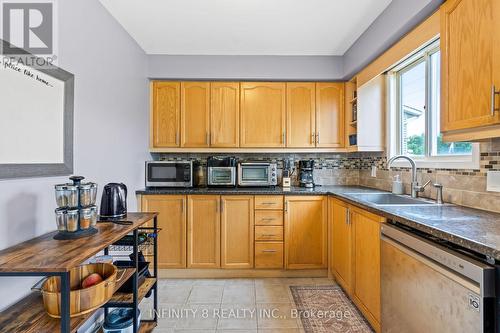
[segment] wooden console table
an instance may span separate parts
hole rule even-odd
[[[136,309],[141,300],[149,291],[153,289],[155,314],[152,321],[141,321],[140,332],[151,332],[156,325],[157,321],[156,311],[158,306],[157,293],[157,213],[128,213],[127,217],[121,221],[130,221],[132,224],[101,223],[97,224],[98,233],[89,237],[72,240],[54,240],[53,237],[57,232],[48,233],[0,251],[0,276],[58,276],[61,280],[61,319],[52,318],[45,313],[41,294],[33,292],[0,313],[0,332],[21,332],[46,333],[60,332],[67,333],[76,331],[96,310],[81,316],[70,318],[70,270],[103,250],[107,253],[110,246],[129,234],[133,234],[135,242],[131,247],[135,258],[135,268],[126,268],[122,280],[116,284],[116,291],[128,278],[133,277],[133,292],[129,294],[117,292],[104,307],[128,307]],[[138,287],[138,236],[139,230],[152,230],[154,251],[154,274]],[[139,323],[134,318],[134,332],[138,331]],[[144,225],[153,219],[153,226]]]

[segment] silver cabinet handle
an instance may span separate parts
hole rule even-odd
[[[224,204],[221,200],[220,205],[220,212],[223,213],[224,211]]]
[[[496,91],[496,89],[495,85],[492,85],[491,94],[491,115],[494,116],[496,111],[499,111],[499,109],[495,107],[495,99],[496,95],[500,95],[500,91]]]
[[[274,205],[277,203],[273,202],[264,202],[261,204],[266,205]]]
[[[288,210],[288,201],[285,201],[285,205],[284,210],[286,213]]]
[[[315,138],[316,136],[314,132],[311,134],[311,144],[315,144]]]
[[[273,221],[276,219],[274,218],[262,218],[261,221]]]
[[[275,253],[278,251],[274,250],[262,250],[262,252],[267,253]]]
[[[275,237],[279,235],[273,234],[261,234],[260,237]]]
[[[285,132],[283,132],[282,137],[282,143],[285,144]]]
[[[350,209],[347,209],[346,222],[347,225],[350,225],[351,223],[351,218]]]
[[[320,144],[320,133],[318,130],[317,135],[317,144]]]

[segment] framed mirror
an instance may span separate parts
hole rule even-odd
[[[74,75],[60,68],[53,66],[43,66],[31,67],[26,65],[22,62],[2,55],[0,59],[0,179],[34,177],[59,176],[73,174],[73,124],[74,102]],[[7,42],[0,40],[3,47]]]

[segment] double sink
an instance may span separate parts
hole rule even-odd
[[[348,193],[348,195],[362,202],[366,202],[372,204],[376,206],[433,206],[438,205],[435,201],[425,200],[427,199],[415,198],[404,195],[398,195],[390,193],[384,192],[379,193]]]

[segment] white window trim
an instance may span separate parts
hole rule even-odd
[[[397,142],[398,136],[398,109],[396,91],[397,82],[395,72],[414,61],[414,59],[420,56],[421,52],[417,52],[406,60],[402,62],[392,70],[388,72],[386,85],[387,97],[387,103],[386,107],[387,113],[386,121],[387,135],[387,159],[399,155]],[[480,167],[480,143],[472,143],[472,155],[456,156],[431,156],[421,157],[411,156],[415,161],[417,168],[448,169],[471,169],[478,170]],[[409,167],[408,161],[397,160],[391,165],[395,167]],[[425,48],[435,42],[433,39]]]

